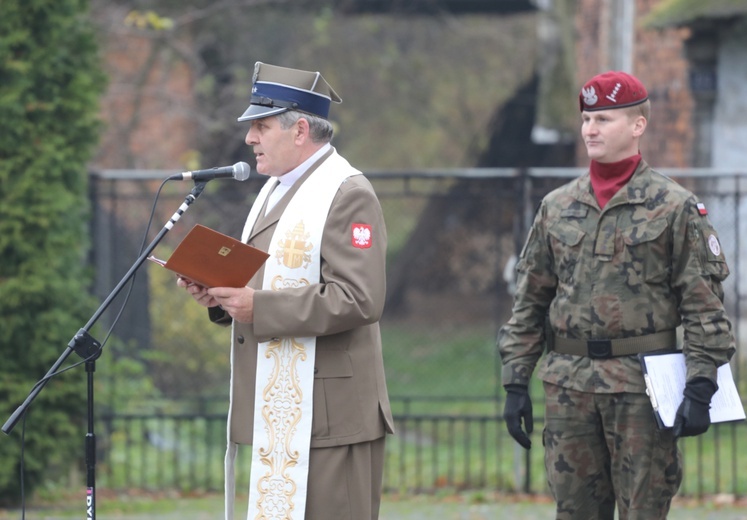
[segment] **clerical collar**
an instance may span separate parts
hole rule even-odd
[[[307,171],[309,167],[326,153],[331,147],[331,143],[327,143],[323,146],[305,161],[289,172],[277,178],[282,186],[291,186]]]

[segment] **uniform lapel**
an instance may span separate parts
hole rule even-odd
[[[255,224],[246,242],[250,242],[259,234],[277,223],[291,200],[300,187],[323,162],[336,151],[332,146],[329,151],[323,155],[320,159],[311,165],[307,171],[293,185],[287,193],[281,198],[267,215],[265,215],[265,207],[262,208]],[[270,197],[268,196],[265,202],[265,206]]]

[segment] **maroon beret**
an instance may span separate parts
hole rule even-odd
[[[634,106],[644,102],[649,98],[645,86],[635,77],[622,71],[610,71],[594,76],[582,87],[579,97],[580,111],[594,111]]]

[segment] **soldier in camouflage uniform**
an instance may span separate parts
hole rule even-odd
[[[716,386],[717,367],[727,362],[736,349],[731,325],[724,309],[722,283],[729,273],[717,235],[697,197],[670,179],[652,170],[640,156],[638,143],[645,130],[650,110],[647,91],[637,78],[621,72],[609,72],[593,77],[581,90],[582,135],[591,159],[590,172],[548,194],[542,201],[517,264],[517,288],[512,317],[499,334],[498,344],[503,363],[502,380],[507,393],[504,416],[510,434],[525,448],[531,447],[532,408],[527,386],[537,362],[546,397],[545,429],[542,434],[548,483],[557,504],[556,519],[613,520],[616,506],[621,520],[664,520],[683,476],[676,438],[704,433],[709,427],[709,405]],[[676,348],[675,328],[682,325],[688,381],[673,429],[659,429],[647,394],[637,353]]]

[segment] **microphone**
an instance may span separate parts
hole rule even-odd
[[[250,175],[250,166],[245,162],[238,162],[231,166],[216,167],[209,169],[190,171],[171,176],[166,180],[194,180],[194,182],[205,182],[219,178],[233,178],[239,181],[244,181],[248,179]]]

